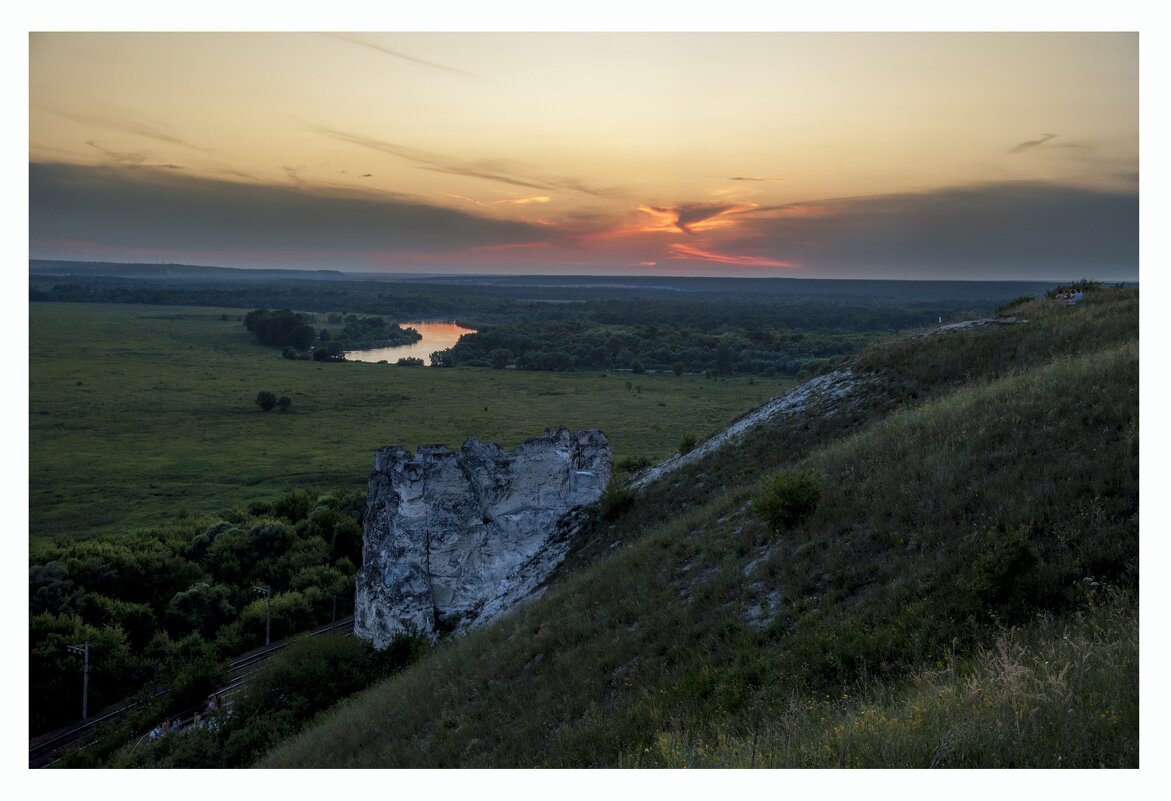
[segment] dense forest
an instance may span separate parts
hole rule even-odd
[[[91,649],[90,709],[98,709],[154,685],[170,686],[175,711],[200,702],[221,682],[224,661],[265,642],[266,612],[271,636],[275,640],[352,612],[354,575],[361,562],[361,521],[366,499],[362,491],[323,495],[301,487],[273,503],[255,502],[247,510],[229,511],[216,520],[177,520],[171,525],[118,537],[40,545],[29,554],[30,728],[36,734],[76,718],[81,657],[67,647],[86,640]]]

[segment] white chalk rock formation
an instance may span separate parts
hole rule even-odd
[[[421,446],[415,455],[398,445],[376,451],[364,524],[363,566],[357,575],[355,632],[382,649],[398,634],[414,632],[430,636],[484,624],[535,592],[568,552],[571,538],[584,519],[584,508],[600,500],[611,476],[611,450],[606,436],[597,429],[575,433],[552,428],[509,451],[470,438],[457,453],[444,446]]]

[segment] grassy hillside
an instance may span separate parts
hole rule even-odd
[[[854,366],[876,380],[865,402],[758,435],[652,487],[621,520],[596,528],[556,587],[495,625],[440,645],[418,664],[351,700],[263,760],[263,766],[908,766],[1137,766],[1138,390],[1137,292],[1103,289],[1076,309],[1038,301],[1013,309],[1025,322],[907,340],[861,355]],[[756,514],[776,469],[810,475],[821,499],[805,518],[776,529]]]
[[[359,363],[323,364],[282,359],[278,350],[256,345],[240,323],[240,309],[35,303],[30,305],[30,534],[32,539],[81,536],[160,524],[186,514],[213,513],[260,499],[270,500],[297,486],[364,488],[372,451],[381,445],[443,443],[456,447],[472,435],[510,447],[550,426],[600,427],[608,434],[616,457],[661,457],[672,452],[685,434],[702,436],[793,383],[783,378],[707,380],[697,375],[607,375],[600,372],[544,373],[483,369],[436,370]],[[261,412],[253,401],[261,389],[292,398],[289,413]]]

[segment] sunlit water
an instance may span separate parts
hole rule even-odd
[[[386,361],[392,365],[402,358],[413,357],[422,359],[425,365],[430,366],[430,353],[454,346],[462,334],[477,333],[472,329],[465,328],[450,322],[403,322],[398,324],[404,328],[415,328],[423,338],[410,345],[344,352],[346,359],[351,361],[372,362]]]

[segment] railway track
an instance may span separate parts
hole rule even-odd
[[[167,690],[162,689],[145,699],[119,705],[103,710],[86,721],[31,739],[29,746],[29,768],[48,767],[60,759],[71,746],[86,743],[101,725],[115,720],[150,701],[166,694]],[[214,692],[222,698],[229,698],[243,688],[249,676],[259,670],[267,660],[284,649],[301,636],[319,636],[341,632],[348,636],[352,636],[354,619],[352,615],[335,622],[246,653],[229,663],[228,683]],[[179,719],[185,724],[191,722],[195,713],[202,710],[193,709],[180,714]]]

